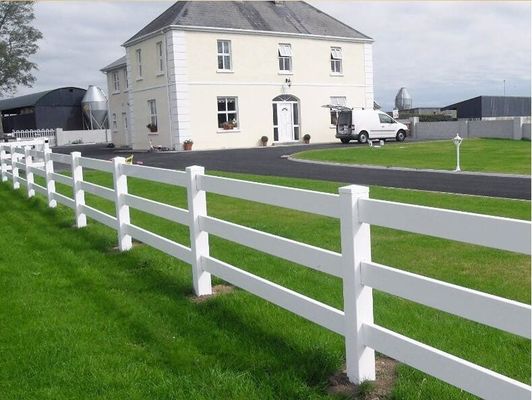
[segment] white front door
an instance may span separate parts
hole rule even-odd
[[[277,103],[278,123],[279,138],[279,142],[285,142],[294,140],[293,131],[294,133],[293,118],[293,107],[292,103],[285,102]]]

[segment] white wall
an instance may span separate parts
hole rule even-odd
[[[521,140],[523,138],[530,138],[530,123],[525,123],[526,118],[520,117],[516,117],[512,119],[468,121],[467,120],[434,122],[418,122],[413,125],[412,136],[417,139],[450,139],[458,133],[463,138],[483,137]]]
[[[57,146],[67,145],[72,143],[81,141],[83,143],[106,143],[110,141],[110,130],[103,129],[99,130],[88,130],[66,131],[60,128],[56,128],[56,136]]]

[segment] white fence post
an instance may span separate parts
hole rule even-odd
[[[373,323],[373,307],[372,288],[361,284],[361,261],[371,261],[371,251],[370,228],[369,224],[360,222],[358,214],[358,199],[369,197],[369,188],[352,184],[351,186],[339,188],[341,217],[341,234],[343,281],[343,288],[345,323],[345,338],[347,373],[349,380],[357,384],[367,380],[375,380],[375,351],[365,345],[362,327],[364,323]]]
[[[187,191],[188,207],[190,219],[189,220],[189,227],[192,257],[192,270],[194,291],[197,296],[208,295],[212,294],[211,275],[203,269],[202,262],[202,256],[209,256],[209,242],[208,233],[201,230],[199,222],[200,216],[207,216],[206,192],[202,190],[198,190],[198,180],[199,176],[204,175],[204,168],[199,166],[192,166],[185,169],[188,177]]]
[[[6,153],[4,146],[0,147],[0,167],[1,177],[1,181],[4,182],[8,180],[7,174]]]
[[[121,157],[115,157],[113,160],[113,177],[115,196],[115,202],[117,223],[118,245],[120,251],[126,251],[132,249],[132,240],[131,236],[125,233],[125,224],[130,224],[130,217],[129,206],[125,205],[124,194],[128,194],[127,176],[122,171],[122,165],[125,164],[125,158]]]
[[[71,162],[73,185],[73,197],[75,205],[75,212],[76,224],[77,228],[81,228],[87,226],[87,220],[86,215],[82,211],[82,206],[85,205],[85,199],[84,190],[82,190],[80,182],[83,181],[83,170],[79,160],[81,157],[81,152],[72,152],[71,155],[72,158]]]
[[[30,154],[31,147],[30,146],[26,146],[24,147],[25,159],[25,168],[26,178],[27,194],[28,198],[34,197],[35,193],[35,191],[33,188],[34,178],[34,174],[31,168],[32,168],[33,160],[31,155]]]
[[[51,157],[52,152],[50,148],[48,143],[44,143],[43,148],[43,157],[45,173],[46,185],[48,204],[49,208],[55,208],[57,205],[57,201],[52,197],[56,190],[55,185],[55,181],[52,176],[52,173],[54,173],[54,168],[53,161]]]
[[[15,164],[18,160],[18,155],[15,151],[16,147],[11,145],[10,150],[11,156],[12,176],[13,187],[14,189],[18,189],[20,188],[19,175],[19,170],[16,166]]]

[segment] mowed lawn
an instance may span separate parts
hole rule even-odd
[[[125,254],[116,251],[116,232],[91,220],[85,229],[74,229],[71,209],[48,209],[43,198],[27,200],[23,191],[14,192],[8,184],[0,184],[0,204],[2,249],[0,256],[0,399],[335,399],[326,392],[328,378],[343,367],[344,359],[343,338],[239,289],[202,302],[193,302],[190,266],[141,244]],[[371,227],[373,261],[530,304],[530,257],[377,227]],[[374,293],[374,310],[376,323],[526,383],[530,384],[530,341],[376,291]],[[340,250],[338,220],[215,195],[208,195],[209,215],[336,251]],[[211,254],[220,259],[333,306],[342,309],[341,280],[211,236]],[[530,220],[530,202],[372,187],[370,197]],[[402,364],[398,367],[392,399],[469,399],[475,397]],[[129,192],[185,208],[185,190],[130,178]],[[188,245],[188,228],[132,210],[131,222]],[[232,175],[233,177],[336,193],[341,184],[284,178]],[[110,175],[86,171],[85,179],[111,187]],[[87,195],[87,203],[114,214],[112,203]],[[69,195],[69,188],[58,187]]]
[[[390,167],[401,167],[446,170],[454,170],[456,166],[456,148],[451,140],[444,141],[416,142],[409,143],[408,141],[400,143],[394,142],[386,142],[385,146],[379,148],[366,146],[354,146],[350,148],[345,148],[307,151],[296,154],[295,158],[318,161],[327,161],[337,163],[375,165]],[[465,139],[462,143],[460,149],[460,162],[462,171],[481,172],[493,172],[530,175],[531,161],[531,141],[520,141],[497,139]]]

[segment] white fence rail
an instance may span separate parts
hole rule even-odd
[[[51,147],[56,145],[56,129],[32,129],[30,130],[15,130],[11,132],[18,141],[26,141],[28,140],[44,138],[49,140]]]
[[[80,152],[67,155],[53,153],[43,142],[13,142],[0,145],[0,169],[3,182],[11,180],[15,189],[25,182],[28,197],[39,193],[47,196],[50,208],[59,203],[75,210],[77,227],[86,226],[88,216],[116,230],[120,249],[124,251],[130,249],[133,238],[192,265],[194,291],[198,295],[212,294],[211,273],[216,276],[345,337],[347,370],[350,380],[357,383],[369,379],[375,379],[375,350],[401,361],[480,397],[497,400],[504,398],[515,400],[530,399],[532,391],[530,386],[375,325],[373,321],[372,288],[530,339],[531,306],[371,262],[369,224],[376,225],[527,254],[531,254],[531,222],[368,199],[368,188],[354,185],[340,189],[340,195],[335,195],[204,175],[203,167],[190,167],[184,172],[125,164],[124,158],[116,158],[111,162],[81,157]],[[337,253],[207,216],[206,191],[340,219],[341,229],[342,253]],[[209,233],[220,237],[343,279],[344,310],[339,310],[216,259],[209,254]],[[188,194],[188,210],[129,194],[127,188],[127,176],[184,187]],[[192,244],[190,248],[132,224],[129,218],[130,207],[188,226]],[[90,168],[114,174],[114,189],[106,188],[83,180],[83,168]],[[116,215],[106,214],[85,204],[85,191],[112,201],[116,204]],[[72,178],[54,172],[54,162],[72,165]],[[73,187],[72,199],[55,191],[55,182]],[[47,185],[41,186],[34,182],[33,173],[45,177]],[[19,176],[19,169],[25,170],[25,179]]]

